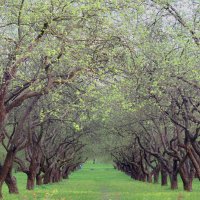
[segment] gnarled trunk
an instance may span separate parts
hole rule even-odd
[[[11,149],[7,152],[7,153],[3,166],[0,166],[0,198],[2,198],[2,191],[3,183],[4,183],[9,172],[11,172],[12,168],[15,155],[16,151],[15,153],[15,148]],[[8,178],[7,182],[9,180],[11,181],[11,179],[9,179],[11,177],[8,177]],[[10,187],[9,185],[7,186]],[[11,190],[10,188],[8,189]],[[14,182],[14,179],[13,180]]]
[[[193,164],[194,168],[195,168],[197,177],[200,179],[200,158],[196,151],[195,150],[192,146],[191,144],[187,149],[188,155],[190,159]]]
[[[190,165],[190,167],[186,165],[189,163],[189,160],[187,164],[187,160],[185,164],[184,162],[184,164],[180,169],[180,175],[183,182],[183,187],[185,191],[191,192],[192,190],[192,184],[195,172],[192,165],[191,167]]]
[[[182,172],[180,172],[180,175],[183,182],[183,187],[185,191],[191,192],[192,190],[192,183],[193,179],[188,177],[187,175]]]
[[[16,178],[13,176],[12,175],[12,170],[10,169],[5,180],[6,185],[7,184],[9,191],[10,194],[17,194],[20,192],[18,190]]]

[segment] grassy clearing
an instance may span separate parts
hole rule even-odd
[[[17,174],[17,179],[19,184],[20,195],[9,195],[6,187],[4,187],[4,199],[9,200],[200,200],[200,184],[197,179],[194,182],[193,192],[191,193],[183,192],[181,182],[180,185],[180,189],[176,191],[171,191],[169,187],[170,186],[162,187],[159,185],[145,183],[139,182],[133,180],[129,177],[118,171],[114,170],[112,166],[108,164],[96,164],[94,165],[89,163],[84,165],[83,169],[82,169],[77,172],[72,174],[69,179],[60,183],[41,186],[30,192],[25,190],[26,178],[23,174]]]

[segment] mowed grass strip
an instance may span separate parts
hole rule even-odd
[[[43,185],[39,187],[36,187],[34,191],[29,191],[25,190],[26,182],[26,176],[20,173],[16,174],[17,179],[20,192],[20,195],[9,195],[6,186],[4,188],[4,199],[7,200],[200,200],[200,184],[197,179],[194,181],[193,192],[189,193],[183,191],[181,181],[179,185],[179,189],[175,191],[171,191],[169,186],[162,187],[158,184],[151,184],[135,181],[129,177],[122,173],[114,169],[111,164],[94,164],[86,163],[82,169],[72,174],[69,179],[56,184]]]

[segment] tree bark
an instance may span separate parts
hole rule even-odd
[[[52,169],[48,169],[45,173],[44,175],[43,184],[48,184],[52,182]]]
[[[192,190],[192,184],[195,172],[194,171],[191,167],[191,169],[187,169],[190,168],[184,164],[180,169],[180,175],[183,182],[183,187],[185,191],[191,192]]]
[[[190,179],[189,181],[183,182],[184,190],[190,192],[192,191],[192,182]]]
[[[171,189],[173,190],[178,189],[178,184],[177,173],[173,173],[170,178],[171,184]]]
[[[0,182],[0,199],[4,198],[3,197],[2,189],[3,185],[3,182]]]
[[[7,152],[7,153],[3,166],[0,166],[0,197],[1,199],[3,195],[2,194],[2,190],[3,184],[5,181],[8,174],[12,169],[14,159],[15,155],[15,148],[11,149]],[[11,180],[10,178],[9,180]]]
[[[32,156],[31,160],[28,173],[27,174],[27,190],[33,190],[35,185],[35,181],[37,172],[36,169],[37,171],[37,165],[35,159],[36,161],[35,151],[33,154],[33,158]]]
[[[150,172],[147,176],[147,181],[148,183],[152,183],[152,176],[153,176]]]
[[[36,176],[34,172],[28,172],[27,177],[27,187],[26,185],[27,190],[33,190],[34,188],[35,182],[35,178]]]
[[[167,171],[162,167],[161,170],[161,184],[162,186],[166,186],[167,185],[167,181],[168,175]]]
[[[9,171],[5,180],[6,185],[7,184],[9,191],[10,194],[17,194],[20,192],[18,190],[16,178],[13,176],[12,175],[12,169],[9,170],[11,171]]]
[[[177,177],[178,171],[178,162],[175,158],[173,161],[173,169],[171,175],[170,174],[171,188],[173,190],[178,189],[178,181]]]
[[[159,181],[159,170],[155,170],[154,175],[154,182],[156,185]]]
[[[143,182],[146,182],[147,178],[148,177],[144,174],[140,174],[139,176],[139,180]]]
[[[199,179],[200,179],[200,159],[198,155],[193,148],[192,145],[189,145],[187,149],[188,154],[190,159],[193,164],[194,167],[196,171],[196,173]]]
[[[38,186],[43,184],[42,180],[42,176],[40,175],[36,175],[36,185],[38,185]]]

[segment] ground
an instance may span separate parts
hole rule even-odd
[[[69,180],[65,180],[57,184],[53,184],[41,186],[30,192],[25,190],[26,177],[21,173],[16,174],[18,180],[20,192],[20,195],[9,195],[5,186],[4,189],[4,194],[5,200],[200,200],[200,184],[197,179],[194,182],[193,192],[189,193],[187,192],[183,192],[181,182],[180,182],[179,186],[179,190],[175,191],[171,191],[169,186],[162,187],[158,184],[152,184],[144,183],[132,180],[131,178],[118,171],[113,168],[111,164],[96,164],[86,163],[82,169],[74,173],[70,176]]]

